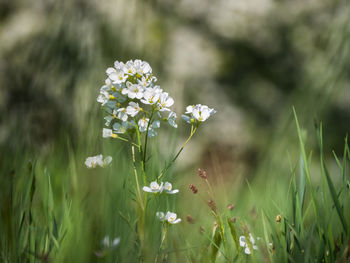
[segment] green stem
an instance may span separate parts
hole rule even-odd
[[[137,142],[138,140],[140,158],[141,160],[141,165],[143,181],[144,185],[147,185],[146,175],[145,171],[145,167],[144,162],[142,156],[143,158],[143,153],[141,141],[141,137],[138,124],[137,123],[136,118],[134,118],[136,128]]]
[[[146,173],[146,160],[147,148],[148,136],[150,124],[151,123],[154,111],[154,109],[152,106],[152,110],[149,120],[147,127],[147,129],[145,139],[144,149],[143,156],[144,169]]]
[[[182,146],[178,152],[175,156],[169,163],[161,172],[157,179],[158,180],[160,180],[162,177],[173,164],[176,160],[187,144],[195,133],[198,127],[198,125],[197,124],[195,128],[193,128],[193,124],[191,127],[191,131],[190,135],[183,145]]]
[[[127,139],[119,136],[118,134],[117,137],[113,137],[113,138],[118,139],[123,141],[128,142],[134,146],[139,147],[138,145]]]

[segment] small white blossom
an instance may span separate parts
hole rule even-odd
[[[160,184],[160,185],[155,181],[154,181],[150,183],[150,187],[145,186],[143,187],[143,191],[153,193],[161,193],[163,189],[163,183]]]
[[[181,219],[176,217],[178,216],[175,214],[177,213],[173,213],[168,211],[165,216],[163,212],[158,212],[156,213],[156,217],[161,221],[166,221],[170,224],[176,224],[181,222]]]
[[[240,236],[239,238],[240,246],[244,248],[245,248],[245,253],[247,254],[251,254],[251,252],[248,246],[248,243],[245,236]],[[255,245],[255,241],[251,233],[249,233],[249,236],[250,242],[253,248],[253,250],[257,250],[259,248]]]
[[[86,159],[85,164],[88,168],[96,168],[97,166],[104,167],[105,167],[111,163],[112,159],[111,155],[104,158],[100,153],[100,155],[89,157]]]
[[[178,189],[172,190],[172,184],[168,182],[165,182],[163,187],[163,191],[167,193],[168,194],[175,194],[179,192],[179,190]]]
[[[191,105],[186,107],[186,111],[185,114],[190,114],[190,116],[184,115],[182,115],[182,119],[189,123],[191,123],[195,121],[202,122],[206,121],[210,116],[216,113],[217,112],[213,109],[212,109],[205,105],[198,104],[194,106]]]
[[[176,213],[168,212],[167,213],[165,216],[165,220],[170,224],[176,224],[181,222],[181,220],[179,217],[178,219]]]
[[[130,102],[126,109],[126,113],[132,117],[135,117],[141,110],[141,108],[140,108],[138,103],[132,102]]]
[[[115,247],[120,243],[120,239],[119,237],[115,238],[112,241],[109,236],[105,236],[103,240],[102,239],[102,244],[104,247],[105,248],[111,248]]]
[[[136,99],[134,98],[141,99],[143,96],[143,87],[137,84],[133,84],[130,82],[126,82],[126,89],[125,87],[122,91],[123,96],[124,95],[128,94],[126,95],[131,99]]]
[[[138,122],[138,124],[140,132],[144,132],[147,131],[147,130],[149,119],[145,117],[141,118]]]
[[[171,110],[167,108],[171,106],[174,104],[174,101],[172,97],[170,97],[168,93],[164,92],[160,95],[159,100],[160,111],[169,111]]]
[[[136,72],[136,68],[135,70],[134,64],[132,60],[131,60],[127,62],[126,63],[123,68],[124,72],[129,75],[134,75]]]
[[[114,84],[119,84],[125,82],[128,77],[123,71],[114,69],[115,68],[108,68],[106,71],[107,74],[109,78],[112,82]]]
[[[123,121],[127,121],[128,117],[127,110],[126,108],[121,108],[117,110],[117,118],[118,118]]]
[[[159,99],[159,93],[154,89],[148,89],[144,94],[144,99],[141,99],[141,102],[145,104],[149,104],[152,105],[156,103]]]
[[[106,91],[102,91],[104,90],[100,91],[100,93],[97,99],[97,102],[101,103],[102,107],[103,106],[108,102],[110,97],[108,92]]]

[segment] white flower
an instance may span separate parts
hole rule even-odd
[[[190,114],[190,116],[184,115],[182,115],[182,119],[189,123],[193,122],[196,120],[199,122],[203,122],[208,119],[211,115],[215,114],[217,112],[213,109],[212,109],[205,105],[198,104],[194,106],[191,105],[186,107],[186,111],[185,114]]]
[[[178,216],[175,214],[177,213],[173,213],[168,211],[165,216],[163,212],[158,212],[156,213],[156,217],[161,221],[166,221],[170,224],[176,224],[181,222],[181,219],[176,217]]]
[[[102,244],[104,247],[105,248],[111,248],[115,247],[120,243],[120,239],[119,237],[115,238],[112,240],[110,240],[109,236],[105,236],[103,240],[102,239]]]
[[[159,100],[159,92],[158,94],[157,90],[153,89],[147,89],[145,93],[144,94],[144,99],[141,99],[141,102],[145,104],[149,104],[151,105],[155,103]]]
[[[112,159],[112,157],[110,156],[108,156],[103,159],[103,157],[101,153],[100,155],[89,157],[86,159],[85,164],[88,168],[96,168],[98,166],[102,167],[106,167],[107,165],[111,163]]]
[[[192,105],[190,105],[186,107],[186,111],[185,114],[189,114],[192,113],[194,106]]]
[[[103,106],[108,102],[110,97],[108,92],[103,90],[101,90],[99,96],[97,98],[97,102],[101,103],[102,107]]]
[[[123,121],[127,121],[128,117],[127,110],[126,108],[121,108],[117,110],[117,118],[118,118]]]
[[[149,120],[148,118],[144,117],[142,118],[138,121],[138,124],[140,132],[145,132],[147,129],[148,124]]]
[[[168,182],[165,182],[163,187],[163,191],[169,194],[174,194],[179,192],[179,190],[178,189],[172,190],[172,184]]]
[[[136,72],[136,68],[135,70],[134,64],[132,60],[128,60],[130,61],[127,61],[123,68],[124,72],[129,75],[134,75]]]
[[[139,79],[137,80],[139,85],[143,87],[145,89],[149,86],[151,82],[146,78],[143,76],[142,76],[141,80]]]
[[[109,78],[113,83],[114,84],[119,84],[125,82],[128,77],[128,75],[124,74],[125,73],[121,70],[117,70],[111,67],[107,69],[106,72]]]
[[[132,117],[135,117],[141,110],[141,109],[138,104],[139,103],[131,102],[130,102],[126,109],[126,113]]]
[[[144,61],[139,60],[135,60],[134,63],[134,67],[138,74],[139,73],[141,75],[148,74],[152,72],[152,69],[148,63]]]
[[[247,254],[251,254],[251,252],[248,246],[248,243],[245,236],[240,236],[239,238],[240,246],[244,248],[245,248],[245,253]],[[255,241],[251,233],[249,233],[249,236],[250,242],[254,250],[256,250],[259,248],[255,245]]]
[[[167,108],[173,105],[174,103],[174,101],[172,97],[170,97],[168,93],[165,92],[160,95],[159,100],[160,111],[171,111]]]
[[[136,99],[134,98],[141,99],[143,96],[143,87],[137,84],[133,84],[130,82],[126,82],[126,89],[125,87],[122,91],[122,94],[125,95],[127,94],[130,99]]]
[[[155,181],[154,181],[150,183],[150,187],[145,186],[143,187],[143,191],[153,193],[161,193],[163,189],[163,183],[160,184],[160,185]]]
[[[175,122],[177,118],[176,113],[171,111],[168,116],[167,121],[168,119],[168,122],[172,127],[177,128],[177,126],[176,122]]]
[[[165,220],[168,221],[169,224],[176,224],[181,222],[181,220],[179,217],[178,219],[176,213],[168,212],[167,213],[165,216]]]
[[[196,119],[201,122],[203,122],[209,118],[209,117],[217,111],[214,110],[209,108],[209,107],[205,105],[197,104],[193,109],[192,113],[195,119]]]

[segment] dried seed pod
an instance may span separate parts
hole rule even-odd
[[[195,194],[198,193],[198,190],[196,186],[192,184],[190,184],[189,187],[191,191]]]
[[[197,170],[198,174],[201,178],[206,180],[207,178],[206,172],[203,170],[199,169]]]
[[[215,202],[211,199],[207,201],[207,205],[210,207],[213,212],[216,212],[216,207],[217,209]]]

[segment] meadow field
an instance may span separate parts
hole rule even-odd
[[[303,2],[263,0],[223,1],[182,0],[177,3],[164,0],[74,0],[68,1],[0,0],[0,172],[0,262],[350,262],[350,152],[348,134],[350,130],[350,5],[345,1]]]

